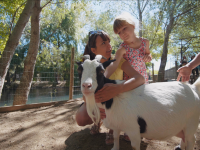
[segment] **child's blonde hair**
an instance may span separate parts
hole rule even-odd
[[[117,34],[119,29],[124,26],[128,24],[131,25],[133,25],[135,29],[135,24],[133,20],[133,18],[130,14],[126,12],[127,13],[123,13],[115,18],[114,22],[113,27],[114,32]]]

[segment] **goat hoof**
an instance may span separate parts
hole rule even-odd
[[[181,150],[180,146],[176,146],[174,150]]]

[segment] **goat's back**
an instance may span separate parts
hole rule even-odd
[[[131,91],[120,94],[114,98],[113,103],[110,110],[106,110],[107,119],[106,120],[107,124],[111,126],[117,126],[123,128],[122,131],[128,130],[128,129],[134,127],[132,126],[139,127],[137,120],[139,116],[144,119],[147,125],[146,131],[142,136],[151,139],[164,139],[172,136],[176,133],[180,132],[185,126],[191,117],[195,116],[196,114],[200,115],[200,104],[199,97],[195,91],[194,91],[190,85],[179,82],[165,82],[161,83],[155,83],[141,86]]]

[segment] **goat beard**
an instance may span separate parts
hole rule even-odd
[[[90,117],[95,124],[98,125],[98,124],[100,120],[100,112],[98,107],[95,101],[95,96],[94,94],[90,94],[90,95],[85,96],[86,100],[86,106],[87,112]]]

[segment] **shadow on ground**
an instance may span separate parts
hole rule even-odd
[[[76,132],[72,134],[67,138],[65,142],[66,146],[66,149],[64,150],[112,150],[110,149],[114,146],[112,145],[106,145],[105,142],[106,134],[104,133],[100,133],[96,135],[90,135],[89,131],[91,131],[87,128],[78,132]],[[126,141],[122,139],[122,134],[120,137],[120,150],[132,150],[131,143]],[[141,146],[141,150],[146,150],[148,144],[142,141]]]

